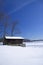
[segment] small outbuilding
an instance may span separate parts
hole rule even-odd
[[[24,37],[23,39],[23,37],[19,37],[9,36],[5,36],[4,38],[3,45],[19,45],[23,44]]]

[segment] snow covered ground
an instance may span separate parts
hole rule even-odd
[[[3,42],[0,42],[0,45],[3,45]]]
[[[43,65],[43,47],[34,47],[36,46],[32,47],[34,46],[29,47],[31,46],[27,47],[22,47],[16,46],[18,47],[14,46],[9,46],[5,45],[7,46],[3,45],[5,46],[1,45],[0,46],[0,65]],[[42,44],[41,41],[40,44]]]
[[[38,41],[36,42],[24,42],[25,45],[26,43],[26,47],[32,46],[35,47],[33,46],[38,47],[36,46],[40,47],[43,47],[43,41],[39,41],[41,42]]]

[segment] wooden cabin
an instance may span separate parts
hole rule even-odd
[[[9,36],[5,36],[4,40],[3,45],[19,45],[23,44],[24,37],[23,39],[23,37],[19,37]]]

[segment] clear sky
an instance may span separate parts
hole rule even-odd
[[[3,5],[2,7],[0,3],[0,10],[1,12],[5,12],[8,17],[9,17],[8,20],[9,25],[8,26],[7,31],[10,36],[11,30],[11,25],[9,24],[13,24],[11,23],[17,20],[19,21],[19,25],[18,26],[21,32],[21,34],[19,35],[15,35],[18,36],[22,36],[29,39],[43,39],[43,0],[7,0],[3,1]],[[4,23],[0,22],[0,30],[3,30],[1,31],[0,32],[0,36],[2,36],[4,27],[3,28],[3,24]],[[1,2],[2,0],[0,0]]]

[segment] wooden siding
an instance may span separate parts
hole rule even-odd
[[[11,45],[16,44],[22,44],[23,43],[23,39],[4,39],[4,43],[2,44],[7,45],[13,44]]]

